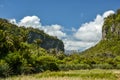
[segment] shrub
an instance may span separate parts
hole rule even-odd
[[[59,70],[58,66],[57,65],[57,59],[55,57],[51,56],[42,56],[38,58],[35,65],[37,66],[34,68],[40,71],[47,71],[45,70],[55,71]]]
[[[104,64],[95,64],[91,65],[93,66],[93,68],[106,69],[112,69],[114,67],[112,65],[107,63],[102,63]]]
[[[19,67],[21,66],[22,62],[21,61],[22,57],[20,56],[19,52],[12,52],[14,53],[10,52],[5,58],[6,62],[8,63],[12,70],[14,74],[19,74],[20,72]]]
[[[23,58],[22,63],[19,68],[19,69],[20,74],[28,74],[32,73],[33,69],[32,65],[28,63],[26,59],[24,59]]]
[[[59,67],[60,70],[75,70],[86,69],[90,69],[91,68],[90,65],[86,64],[60,64]]]
[[[117,64],[116,67],[116,69],[120,69],[120,64]]]
[[[80,69],[91,69],[90,65],[88,64],[79,64],[75,66],[77,67],[75,68]]]
[[[11,74],[11,70],[8,64],[8,62],[7,64],[4,60],[0,60],[0,76],[2,77],[6,77],[10,75]]]
[[[29,53],[26,52],[22,53],[19,51],[15,51],[17,52],[11,52],[5,57],[6,63],[7,61],[12,70],[14,74],[27,74],[32,72],[32,68],[30,63],[29,65],[30,62],[29,59],[30,61],[30,57]]]

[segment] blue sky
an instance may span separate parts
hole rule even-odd
[[[71,45],[67,45],[68,46],[74,47],[74,48],[70,48],[74,50],[76,46],[77,47],[76,49],[85,49],[89,47],[87,46],[81,47],[78,45],[79,46],[72,45],[72,43],[71,42],[72,41],[80,43],[85,42],[87,41],[81,38],[75,38],[77,37],[75,36],[80,37],[82,36],[78,36],[78,31],[80,35],[81,27],[87,28],[86,30],[90,27],[85,27],[90,25],[88,25],[82,26],[86,23],[91,24],[90,22],[94,22],[97,17],[97,15],[100,15],[102,17],[105,12],[111,10],[116,11],[119,7],[120,9],[120,1],[118,0],[108,0],[110,1],[104,0],[67,0],[0,0],[0,17],[3,18],[11,19],[15,19],[15,20],[17,24],[27,16],[34,18],[36,18],[33,20],[37,20],[39,24],[36,25],[43,26],[45,26],[41,28],[43,28],[47,27],[47,30],[45,29],[47,32],[49,27],[49,32],[51,27],[52,27],[52,29],[56,27],[57,26],[58,30],[57,28],[58,32],[56,33],[59,33],[63,32],[64,37],[60,38],[60,40],[61,38],[64,42],[66,46],[65,40],[69,40],[71,41],[67,44],[71,44]],[[94,44],[96,43],[92,43],[91,46]],[[48,34],[52,34],[54,33],[50,33]],[[91,40],[88,41],[89,43]],[[35,17],[32,17],[33,15]],[[96,42],[100,40],[96,39],[98,40]],[[90,34],[92,33],[87,33]],[[40,18],[40,22],[39,20]],[[83,43],[82,45],[84,45]],[[90,44],[89,46],[90,48]],[[61,32],[60,31],[61,29]],[[58,36],[59,38],[59,35]]]
[[[89,21],[94,19],[95,18],[97,14],[101,14],[105,11],[110,10],[115,10],[119,8],[120,8],[120,1],[118,0],[108,0],[110,1],[104,0],[0,0],[0,5],[4,7],[0,8],[0,17],[7,18],[14,18],[18,20],[19,20],[25,16],[32,15],[36,15],[40,17],[43,24],[46,25],[52,24],[56,24],[56,23],[69,28],[70,27],[74,27],[78,28],[81,24]]]

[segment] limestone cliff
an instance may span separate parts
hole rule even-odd
[[[120,39],[120,11],[119,10],[115,13],[117,14],[113,14],[107,17],[105,20],[102,30],[102,38],[103,40],[112,39]]]
[[[56,37],[50,36],[44,33],[43,31],[39,30],[35,29],[37,30],[33,29],[35,30],[31,29],[31,31],[29,28],[29,31],[28,38],[29,36],[28,41],[29,43],[33,43],[35,41],[33,40],[40,39],[42,42],[38,45],[41,46],[43,48],[48,49],[46,50],[53,49],[54,49],[58,51],[64,51],[64,46],[63,42]]]

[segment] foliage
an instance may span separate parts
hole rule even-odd
[[[0,60],[0,76],[3,77],[7,77],[11,74],[11,70],[8,63],[5,62],[5,60]]]
[[[60,66],[59,64],[59,69],[62,70],[75,70],[86,69],[90,69],[91,68],[90,65],[86,64],[61,64]]]
[[[41,30],[31,28],[19,27],[13,24],[9,23],[9,21],[5,19],[0,19],[0,56],[1,54],[0,59],[0,76],[5,76],[9,75],[9,73],[17,75],[18,74],[28,74],[32,73],[41,72],[47,70],[52,70],[50,71],[57,70],[58,70],[57,62],[57,58],[52,55],[48,54],[47,50],[44,49],[39,46],[44,43],[40,38],[35,40],[34,41],[33,43],[29,43],[29,40],[31,36],[29,35],[31,32],[35,32],[33,33],[38,34],[43,37],[51,40],[60,41],[62,44],[62,41],[55,38],[46,34]],[[9,70],[10,68],[10,72]]]

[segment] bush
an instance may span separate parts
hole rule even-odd
[[[20,56],[19,52],[12,52],[14,53],[10,52],[5,58],[6,62],[8,63],[12,70],[14,74],[19,74],[20,72],[19,67],[21,66],[22,62],[21,61],[22,57]]]
[[[112,69],[114,67],[112,65],[107,63],[102,63],[104,64],[96,64],[92,65],[93,67],[93,68],[106,69]]]
[[[91,69],[90,65],[88,64],[80,64],[76,65],[77,69]]]
[[[22,65],[20,65],[19,70],[20,74],[28,74],[32,73],[33,69],[32,65],[28,63],[26,59],[23,59],[22,61]]]
[[[29,53],[26,52],[22,53],[19,51],[15,51],[17,52],[11,52],[5,57],[6,63],[7,61],[12,70],[14,74],[25,74],[32,73],[32,64],[31,66],[29,59],[30,61],[30,57]]]
[[[4,60],[0,60],[0,76],[2,77],[6,77],[10,75],[11,74],[11,70],[8,64],[8,62],[7,64]]]
[[[120,64],[117,64],[116,67],[116,69],[120,69]]]
[[[45,70],[55,71],[59,70],[58,66],[57,65],[57,59],[55,57],[51,56],[43,56],[39,57],[36,61],[36,65],[35,63],[36,67],[34,68],[40,71],[47,71]]]
[[[60,64],[59,67],[60,70],[75,70],[86,69],[90,69],[91,68],[90,65],[86,64]]]

